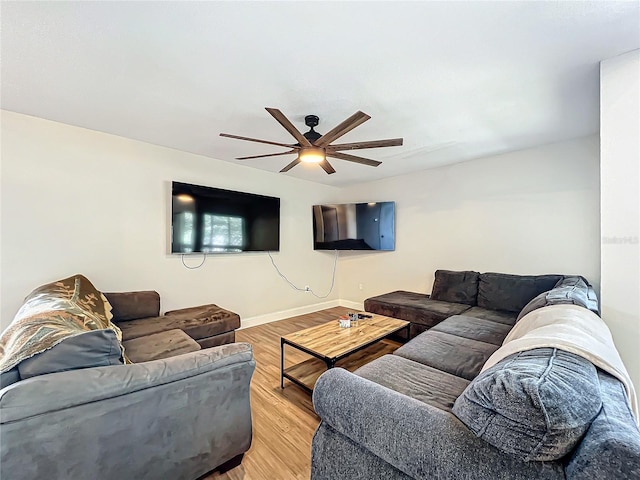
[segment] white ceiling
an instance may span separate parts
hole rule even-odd
[[[218,137],[222,132],[288,143],[296,142],[263,108],[278,107],[303,132],[305,114],[318,114],[322,134],[359,109],[373,118],[341,138],[340,142],[405,137],[404,146],[353,152],[383,162],[377,169],[333,159],[337,173],[329,176],[317,166],[301,164],[285,175],[337,186],[366,181],[595,133],[599,130],[599,61],[640,47],[640,1],[455,2],[2,2],[1,108],[238,163],[233,157],[276,152],[281,148]],[[276,172],[294,158],[288,156],[241,162],[248,166]]]

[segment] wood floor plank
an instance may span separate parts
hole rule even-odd
[[[310,479],[310,457],[312,436],[320,421],[313,409],[310,395],[300,387],[286,380],[284,389],[280,389],[280,337],[307,328],[319,325],[334,320],[352,310],[342,307],[335,307],[330,309],[236,331],[236,341],[252,343],[257,366],[251,384],[251,396],[253,431],[253,441],[250,450],[246,453],[241,465],[223,474],[215,472],[202,480],[295,480]],[[384,340],[338,362],[338,366],[352,370],[372,359],[395,350],[400,344],[390,340]],[[312,357],[290,347],[286,353],[286,366],[304,362]]]

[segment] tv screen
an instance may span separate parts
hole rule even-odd
[[[395,202],[374,202],[372,203],[361,203],[318,205],[313,205],[313,224],[314,250],[374,250],[393,251],[395,247]]]
[[[272,197],[176,182],[172,182],[172,216],[171,253],[216,253],[258,251],[279,251],[280,198]]]

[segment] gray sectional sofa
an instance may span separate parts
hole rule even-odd
[[[418,327],[431,326],[390,355],[385,355],[351,373],[339,368],[326,371],[317,381],[313,395],[314,406],[321,420],[312,443],[312,480],[355,479],[539,479],[640,479],[640,434],[621,381],[580,356],[555,348],[538,348],[513,354],[480,373],[487,359],[498,349],[517,321],[550,305],[586,312],[600,321],[590,310],[598,311],[593,291],[583,278],[559,276],[521,277],[510,275],[439,271],[431,298],[396,293],[375,299],[385,313],[399,313]],[[449,300],[463,300],[464,312],[441,319],[445,308],[440,302],[454,303]],[[411,298],[406,311],[397,302],[399,298]]]
[[[250,402],[250,383],[255,367],[252,348],[248,343],[230,343],[210,348],[205,346],[233,339],[233,329],[240,323],[236,315],[211,305],[159,316],[159,295],[155,291],[107,294],[113,305],[83,276],[78,275],[38,288],[30,295],[12,323],[0,336],[0,478],[4,480],[61,479],[195,479],[213,470],[223,471],[238,465],[252,442],[252,422]],[[120,327],[112,324],[109,313],[113,306],[114,319]]]

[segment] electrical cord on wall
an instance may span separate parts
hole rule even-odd
[[[197,269],[203,266],[206,260],[207,256],[207,254],[205,253],[203,253],[203,258],[202,262],[198,265],[193,267],[191,267],[186,264],[184,260],[184,254],[181,255],[182,263],[183,264],[185,268],[193,270],[193,269]]]
[[[267,252],[272,264],[279,275],[281,277],[295,290],[299,291],[308,292],[315,296],[317,298],[327,298],[331,293],[334,287],[335,281],[335,277],[338,255],[338,250],[335,250],[334,264],[333,269],[332,279],[330,289],[326,295],[319,295],[315,293],[312,289],[300,288],[293,283],[280,271],[273,258],[270,251]]]

